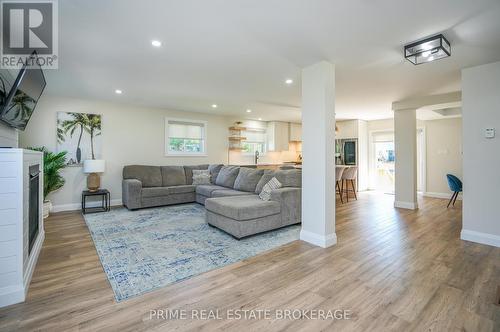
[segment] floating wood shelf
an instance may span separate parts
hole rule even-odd
[[[243,137],[242,134],[246,129],[245,127],[239,126],[239,124],[235,124],[234,126],[229,127],[229,135],[228,139],[229,143],[229,151],[242,151],[243,147],[242,142],[246,140],[246,137]]]

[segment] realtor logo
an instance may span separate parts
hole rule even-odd
[[[57,23],[57,1],[53,0],[27,1],[19,1],[1,0],[1,16],[2,20],[1,31],[2,42],[1,43],[1,68],[20,68],[25,64],[29,66],[30,56],[34,50],[38,55],[37,63],[45,69],[57,69],[57,48],[58,44]]]

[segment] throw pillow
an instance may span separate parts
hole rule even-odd
[[[193,174],[192,180],[193,178],[192,184],[195,185],[208,185],[212,183],[210,182],[211,176],[208,170],[192,170]]]
[[[259,195],[260,198],[265,201],[269,201],[271,195],[271,191],[282,187],[282,185],[274,176],[269,182],[265,184],[260,194]]]
[[[217,177],[215,184],[221,186],[229,188],[233,188],[234,183],[236,178],[237,177],[240,170],[240,167],[234,166],[223,166],[220,171]]]
[[[208,164],[203,164],[205,165],[198,165],[184,166],[185,173],[186,179],[186,183],[187,185],[191,185],[192,184],[193,172],[191,171],[196,170],[207,170],[209,166]]]
[[[241,167],[238,175],[234,183],[234,189],[240,191],[251,192],[255,191],[256,186],[263,174],[264,170],[255,169],[243,167]]]
[[[215,184],[216,182],[217,177],[220,171],[223,166],[222,164],[212,164],[210,165],[209,165],[208,169],[211,175],[211,183]]]
[[[271,180],[274,176],[276,172],[273,170],[264,170],[264,174],[263,175],[259,181],[255,189],[255,194],[260,194],[265,184]]]

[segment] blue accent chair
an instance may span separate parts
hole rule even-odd
[[[454,207],[454,205],[459,193],[462,192],[462,183],[460,179],[455,176],[451,174],[447,174],[446,176],[450,190],[454,192],[447,206],[447,209],[452,202]]]

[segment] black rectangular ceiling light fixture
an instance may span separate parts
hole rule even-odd
[[[449,41],[441,34],[416,42],[409,44],[404,47],[405,57],[407,60],[416,65],[448,57],[451,55],[451,47]]]

